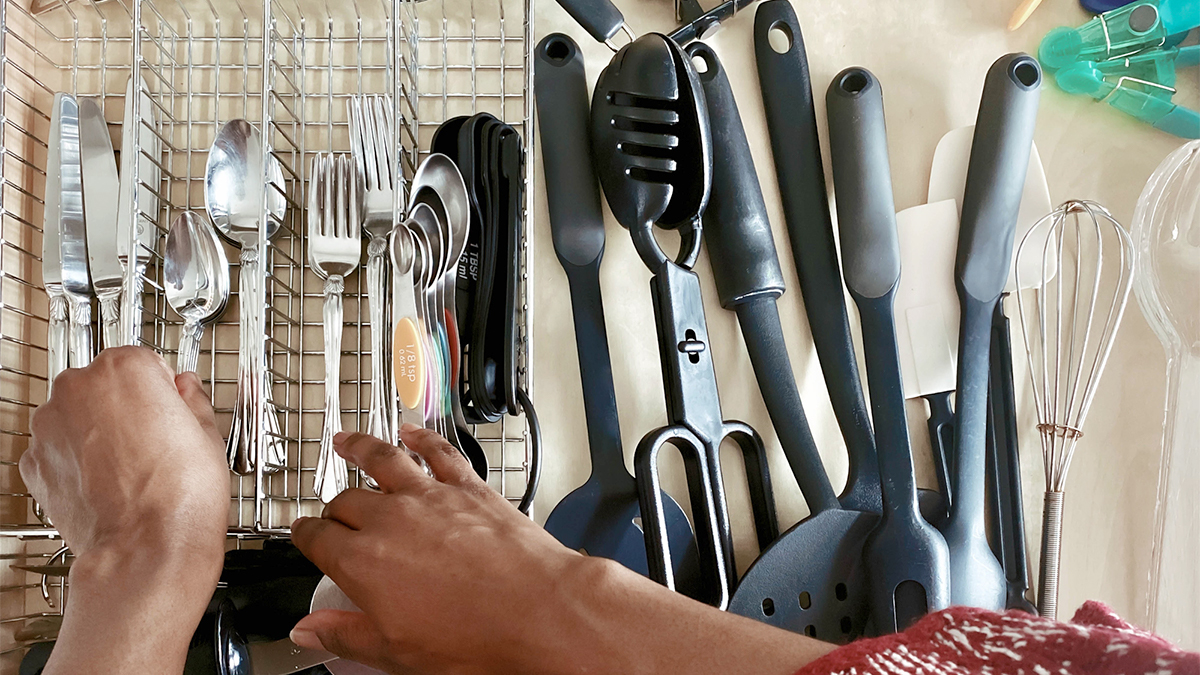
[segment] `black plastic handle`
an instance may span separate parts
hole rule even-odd
[[[1005,605],[1006,579],[984,536],[986,524],[985,507],[985,466],[988,375],[992,314],[1009,275],[1015,226],[1033,138],[1041,76],[1037,61],[1025,54],[1009,54],[994,62],[986,77],[968,166],[956,262],[956,286],[961,306],[956,395],[954,499],[944,533],[951,550],[953,603],[1000,610]]]
[[[953,437],[954,413],[950,398],[953,391],[930,393],[924,397],[929,406],[930,414],[927,423],[932,454],[933,466],[945,508],[949,509],[953,499],[952,479],[953,471]],[[941,526],[946,514],[942,514],[940,521],[933,524]]]
[[[558,0],[558,4],[597,41],[603,43],[608,43],[625,23],[624,17],[618,8],[609,0]]]
[[[900,276],[900,259],[885,126],[881,85],[870,72],[853,66],[839,73],[828,88],[826,97],[829,122],[831,151],[839,219],[845,282],[852,293],[871,299],[880,298],[894,291]]]
[[[1004,55],[992,65],[986,76],[973,139],[962,206],[962,212],[956,261],[956,277],[965,292],[975,300],[995,300],[1003,290],[1009,275],[1016,220],[1021,200],[1032,143],[1040,91],[1041,71],[1037,60],[1025,53]]]
[[[882,506],[875,444],[861,383],[843,291],[841,273],[830,214],[811,84],[801,28],[789,0],[767,0],[756,9],[754,33],[758,72],[785,219],[811,333],[832,405],[850,457],[848,483],[840,499],[844,508],[879,513]],[[781,31],[788,42],[786,51],[777,52],[770,42],[771,31]]]
[[[704,91],[713,143],[713,174],[709,202],[704,214],[704,236],[710,256],[715,281],[722,306],[729,309],[740,303],[759,296],[779,297],[785,286],[765,205],[743,126],[726,74],[714,51],[705,43],[692,43],[685,51],[694,61],[703,60],[705,71],[698,73]]]
[[[583,57],[577,45],[568,35],[556,33],[546,36],[537,46],[534,57],[534,74],[539,133],[547,152],[543,153],[551,229],[555,251],[563,265],[586,266],[599,261],[604,251],[605,235],[598,183],[594,174],[590,138],[590,105]]]
[[[619,485],[630,479],[624,460],[598,272],[605,245],[605,233],[598,186],[592,167],[589,128],[589,102],[583,58],[575,42],[564,34],[550,34],[537,45],[534,69],[539,132],[544,148],[552,150],[543,154],[553,244],[569,283],[593,474],[609,485]]]

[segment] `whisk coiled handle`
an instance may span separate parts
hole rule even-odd
[[[1064,491],[1046,491],[1044,499],[1042,550],[1041,555],[1041,572],[1039,576],[1039,598],[1038,609],[1041,616],[1056,620],[1057,608],[1061,536],[1062,530],[1062,516],[1064,497]]]

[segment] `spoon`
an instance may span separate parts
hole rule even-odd
[[[446,247],[446,264],[442,272],[439,291],[444,308],[442,314],[447,326],[456,328],[457,310],[455,303],[458,263],[467,247],[470,221],[469,198],[465,182],[455,163],[447,155],[435,153],[430,155],[418,169],[413,179],[412,188],[414,203],[431,205],[438,220]],[[463,416],[458,394],[456,364],[460,346],[457,339],[447,341],[449,361],[446,365],[448,375],[443,393],[447,395],[451,420],[445,424],[448,432],[454,436],[455,445],[462,451],[482,478],[487,479],[487,458],[482,448],[470,433]],[[447,333],[457,335],[457,329]]]
[[[224,311],[230,293],[228,268],[229,264],[223,248],[212,227],[195,212],[185,211],[175,218],[167,235],[164,264],[165,293],[169,304],[184,321],[181,333],[176,368],[177,373],[195,372],[205,324],[214,320]]]
[[[448,438],[443,419],[440,413],[442,384],[448,377],[445,366],[444,331],[437,299],[437,283],[446,269],[447,257],[440,224],[430,204],[419,204],[410,211],[407,225],[421,243],[419,258],[422,274],[419,301],[428,348],[427,355],[429,386],[425,402],[425,417],[427,425],[432,424],[432,428]]]
[[[259,438],[267,436],[279,438],[279,423],[270,400],[270,377],[265,365],[265,293],[261,286],[259,224],[265,199],[268,215],[265,229],[268,240],[278,232],[286,208],[282,171],[277,159],[273,157],[267,172],[262,165],[262,142],[259,132],[245,119],[235,119],[225,124],[215,139],[207,160],[205,183],[206,210],[221,234],[242,250],[239,257],[240,333],[237,403],[227,445],[227,454],[232,471],[244,475],[253,472],[259,457]],[[284,444],[272,440],[268,448],[270,453],[264,471],[271,465],[282,466],[286,460]],[[263,417],[268,433],[260,435],[253,428],[257,411],[264,402],[267,408]]]

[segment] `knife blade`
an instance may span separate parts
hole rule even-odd
[[[44,204],[42,264],[43,284],[49,298],[48,319],[48,396],[55,377],[67,368],[67,338],[68,312],[66,298],[62,289],[61,238],[61,172],[60,168],[62,124],[60,100],[70,95],[59,93],[55,95],[51,115],[51,126],[48,146]]]
[[[298,647],[288,638],[272,642],[252,643],[248,645],[250,657],[250,672],[254,675],[287,675],[339,659],[334,654],[324,651]]]
[[[155,236],[159,229],[142,214],[157,214],[157,197],[155,193],[161,174],[155,158],[159,156],[159,140],[155,130],[153,104],[144,79],[128,79],[125,95],[122,144],[117,214],[117,255],[123,267],[129,263],[131,249],[135,250],[135,270],[131,280],[132,286],[123,294],[121,307],[124,344],[135,344],[140,340],[142,324],[141,300],[145,269],[155,245]],[[134,115],[135,96],[138,102],[138,115]],[[138,202],[135,211],[134,202],[135,190]]]
[[[103,110],[97,100],[88,98],[79,101],[81,156],[84,196],[83,203],[87,236],[87,249],[93,289],[100,303],[103,348],[122,345],[120,329],[119,304],[123,281],[123,268],[117,254],[117,204],[119,185],[116,162]]]
[[[91,287],[87,263],[87,247],[83,208],[82,179],[80,148],[79,106],[73,96],[58,99],[61,124],[60,160],[61,189],[59,195],[61,207],[60,224],[60,251],[62,259],[63,290],[67,297],[69,321],[69,362],[71,367],[82,368],[90,363],[92,356],[91,323]]]

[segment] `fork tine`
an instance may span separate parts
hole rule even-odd
[[[332,174],[332,163],[333,159],[332,155],[326,155],[323,159],[323,197],[324,201],[322,205],[322,236],[332,236],[331,231],[334,220],[335,199],[334,186],[334,177]]]
[[[307,214],[308,236],[310,240],[320,234],[321,215],[320,211],[321,171],[321,153],[316,153],[312,159],[308,187],[308,209]]]
[[[365,169],[366,157],[365,140],[362,134],[363,130],[361,124],[362,113],[360,97],[354,96],[347,100],[351,152],[357,165]]]
[[[374,96],[367,96],[361,101],[360,118],[363,138],[365,161],[364,168],[366,183],[373,191],[381,186],[381,178],[378,163],[378,149],[375,142],[374,116],[372,112]]]
[[[387,189],[393,189],[394,177],[392,171],[393,160],[392,151],[393,129],[391,121],[391,101],[389,96],[376,96],[375,101],[374,112],[376,119],[375,126],[377,154],[380,160],[380,180]]]
[[[364,180],[362,172],[352,163],[348,162],[347,167],[352,189],[350,205],[351,205],[350,236],[356,241],[361,241],[364,218],[363,208],[364,204]]]

